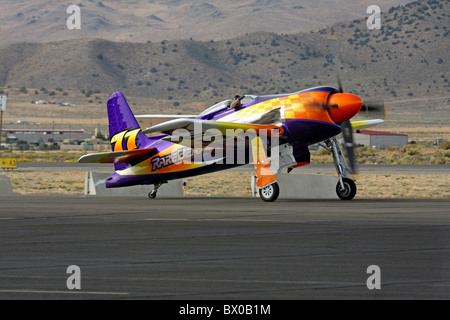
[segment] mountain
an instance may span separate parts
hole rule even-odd
[[[325,0],[320,1],[292,0],[200,0],[133,1],[105,0],[100,1],[88,0],[72,3],[57,1],[33,0],[1,0],[0,5],[0,44],[19,42],[46,42],[90,38],[106,39],[112,41],[142,42],[153,41],[190,39],[206,41],[211,40],[218,41],[256,32],[295,33],[313,30],[336,22],[366,17],[366,8],[374,2],[370,0],[356,1],[347,1]],[[81,13],[81,30],[67,30],[66,21],[72,15],[67,13],[68,4],[78,5]],[[412,0],[378,0],[377,4],[386,12],[391,6],[409,3]]]
[[[339,71],[346,90],[370,98],[415,98],[421,96],[448,95],[450,90],[449,80],[450,18],[449,0],[427,0],[396,7],[383,14],[381,30],[368,30],[365,18],[338,23],[309,32],[281,35],[273,33],[261,32],[220,41],[176,40],[144,43],[116,42],[99,39],[85,39],[69,40],[46,43],[14,43],[0,47],[0,87],[61,88],[107,93],[119,90],[134,96],[162,99],[173,97],[187,101],[201,100],[211,102],[237,94],[265,94],[277,92],[292,92],[307,87],[327,84],[336,85],[336,75]],[[212,11],[216,6],[202,4],[198,6],[198,10]],[[338,51],[340,59],[338,66],[334,56]],[[282,0],[265,3],[278,4]],[[174,7],[178,1],[172,1]]]

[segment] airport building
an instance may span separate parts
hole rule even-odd
[[[377,148],[380,149],[385,149],[390,146],[402,146],[408,144],[408,136],[405,134],[401,134],[388,132],[368,130],[359,130],[354,134],[354,139],[355,145],[359,145]]]

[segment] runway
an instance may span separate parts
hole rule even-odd
[[[35,172],[56,171],[99,171],[114,172],[114,168],[112,164],[85,164],[70,162],[20,162],[18,169],[20,171]],[[394,172],[404,174],[420,174],[424,173],[429,174],[446,174],[450,173],[450,166],[446,165],[386,165],[388,164],[368,165],[361,164],[357,166],[360,173],[375,173]],[[293,173],[318,173],[316,172],[336,174],[336,170],[333,164],[312,164],[310,165],[301,167],[293,170]],[[251,172],[255,171],[253,165],[244,165],[244,166],[228,169],[230,171]]]
[[[450,299],[450,200],[370,200],[358,199],[348,202],[337,200],[318,201],[308,200],[297,201],[281,200],[274,203],[264,203],[258,198],[187,198],[177,199],[105,198],[74,196],[15,196],[0,197],[0,299],[140,299],[169,300],[290,300],[313,299]],[[65,272],[70,264],[80,267],[81,290],[68,290],[66,283],[70,274]],[[371,264],[380,267],[381,289],[369,290],[366,283],[371,274],[366,271]]]

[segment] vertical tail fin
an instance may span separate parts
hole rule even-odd
[[[132,130],[139,129],[139,125],[130,108],[123,94],[119,92],[114,92],[110,97],[107,103],[108,114],[109,124],[109,132],[111,138],[119,132],[126,130]]]
[[[127,102],[123,94],[119,92],[115,92],[110,97],[107,103],[109,125],[109,129],[112,151],[120,151],[147,148],[151,141],[145,134],[143,134],[138,123]],[[115,164],[115,169],[120,170],[126,168],[128,164]]]

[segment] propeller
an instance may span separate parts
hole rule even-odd
[[[350,121],[351,115],[347,114],[342,116],[340,113],[344,111],[339,109],[341,104],[341,109],[345,109],[342,104],[342,100],[330,98],[328,104],[316,104],[322,108],[328,110],[335,123],[340,124],[344,142],[344,146],[348,161],[349,167],[353,174],[356,174],[354,144],[353,129]],[[338,92],[336,96],[340,94],[345,94],[343,84],[339,72],[341,68],[341,60],[339,54],[339,47],[337,39],[328,39],[328,46],[333,50],[334,62],[337,70],[336,77],[338,88],[337,87]],[[364,111],[367,117],[370,113],[374,113],[384,119],[387,117],[387,107],[385,101],[374,101],[370,102],[363,102],[362,106],[359,112],[360,113]]]
[[[355,156],[354,153],[354,145],[353,130],[351,124],[349,120],[346,120],[341,123],[341,128],[343,136],[344,141],[344,145],[349,163],[349,165],[350,169],[353,174],[356,174]]]
[[[350,169],[353,174],[357,174],[356,161],[355,159],[353,129],[350,120],[345,120],[340,123],[344,142],[344,146],[347,156],[349,164]],[[381,102],[369,102],[363,103],[362,107],[360,112],[365,112],[367,117],[370,113],[378,114],[378,118],[387,119],[387,104],[383,101]],[[339,84],[340,88],[342,88],[342,84]]]
[[[338,87],[339,93],[344,93],[342,82],[340,77],[338,73],[337,77]]]
[[[354,151],[354,144],[353,129],[350,120],[344,120],[341,124],[341,129],[344,141],[344,145],[349,163],[350,171],[351,169],[352,174],[356,174],[355,154]],[[342,81],[339,74],[335,75],[337,76],[338,89],[340,93],[344,93]],[[338,61],[340,62],[340,60],[337,56]]]
[[[387,119],[388,117],[388,111],[386,102],[382,101],[369,101],[363,103],[360,113],[364,112],[366,116],[369,116],[369,114],[373,114],[377,115],[378,118]]]

